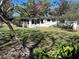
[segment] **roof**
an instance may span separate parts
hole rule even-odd
[[[46,17],[42,16],[43,17],[39,16],[41,17],[19,17],[14,19],[26,20],[30,20],[35,19],[33,20],[40,19],[57,19],[57,16],[50,17]]]

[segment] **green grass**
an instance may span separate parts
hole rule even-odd
[[[12,25],[14,29],[14,30],[18,30],[18,29],[23,31],[24,30],[39,30],[45,32],[64,32],[71,33],[78,34],[79,30],[78,28],[78,30],[74,32],[72,31],[68,31],[61,28],[53,27],[47,27],[49,28],[45,27],[35,28],[27,28],[17,27],[14,25]],[[9,31],[10,30],[6,24],[4,24],[3,27],[0,28],[0,32],[1,32],[4,31],[2,32]]]

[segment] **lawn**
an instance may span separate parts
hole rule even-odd
[[[14,30],[18,30],[18,29],[23,31],[24,30],[39,30],[45,32],[65,32],[70,33],[74,33],[78,34],[79,30],[78,28],[77,31],[68,31],[68,30],[56,27],[41,27],[29,28],[18,27],[14,25],[12,25],[14,29]],[[8,26],[5,24],[4,23],[3,27],[0,28],[0,31],[5,31],[9,30]]]

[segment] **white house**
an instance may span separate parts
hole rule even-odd
[[[55,18],[51,17],[44,17],[46,18],[42,17],[40,18],[30,18],[22,19],[22,22],[21,20],[22,27],[26,27],[25,26],[29,28],[40,27],[48,27],[53,25],[57,25],[57,20]]]
[[[59,17],[54,17],[56,16],[52,17],[34,17],[30,18],[28,17],[24,18],[26,17],[19,18],[20,20],[19,24],[22,25],[23,29],[25,27],[31,28],[40,27],[49,27],[54,25],[57,26],[55,25],[64,26],[70,29],[77,30],[78,25],[77,22],[79,21],[66,21],[62,23],[58,18]]]

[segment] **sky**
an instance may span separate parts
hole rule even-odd
[[[74,2],[78,2],[79,4],[79,0],[68,0]]]
[[[29,0],[13,0],[13,2],[15,5],[19,5],[24,2],[27,2]],[[47,1],[55,3],[59,1],[60,0],[49,0]],[[66,1],[78,2],[79,4],[79,0],[68,0]],[[56,4],[53,6],[57,7],[59,6]],[[57,5],[58,6],[56,6],[56,5]]]
[[[13,3],[20,4],[24,2],[27,2],[29,0],[13,0]],[[79,2],[79,0],[68,0],[66,1],[78,2]],[[60,0],[47,0],[51,2],[56,2]],[[16,1],[17,1],[17,2],[16,3]]]
[[[52,9],[57,8],[59,7],[56,2],[60,1],[58,0],[50,0],[48,1],[53,3],[53,6],[49,7]],[[23,2],[27,2],[29,0],[17,0],[19,1],[13,0],[14,5],[19,5],[23,3]]]
[[[19,5],[23,3],[23,2],[27,2],[29,0],[12,0],[14,4],[15,5]]]

